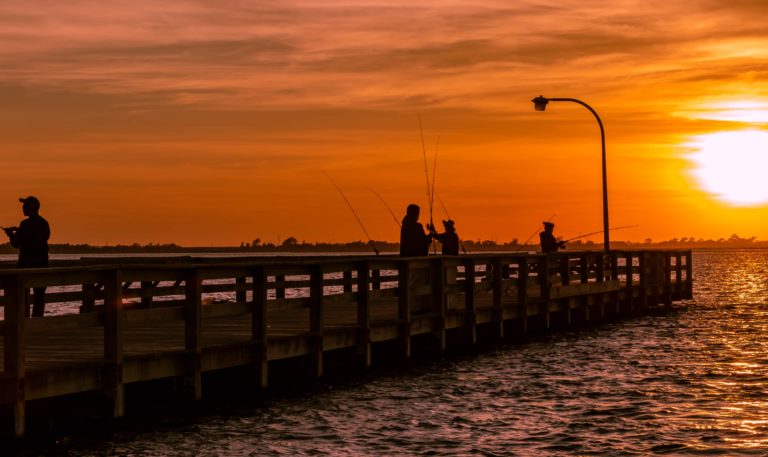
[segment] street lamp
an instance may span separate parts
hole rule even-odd
[[[602,122],[596,111],[586,103],[580,100],[572,98],[547,98],[540,95],[532,100],[537,111],[545,111],[546,107],[549,102],[561,101],[565,101],[577,103],[587,108],[595,117],[599,125],[601,137],[602,155],[602,189],[603,213],[604,250],[609,251],[609,225],[608,202],[607,183],[606,160],[605,134]]]

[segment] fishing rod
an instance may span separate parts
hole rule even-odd
[[[345,195],[341,189],[331,177],[328,173],[323,170],[321,170],[331,182],[346,203],[356,219],[366,236],[370,245],[378,257],[379,251],[376,247],[373,241],[369,235],[364,225],[350,202]]]
[[[516,253],[523,249],[524,246],[528,244],[528,243],[539,231],[538,227],[526,240],[526,241],[522,243],[514,253]],[[552,214],[549,219],[548,219],[544,222],[548,222],[550,221],[556,217],[556,214]]]
[[[597,234],[602,233],[603,233],[603,230],[599,230],[594,232],[593,232],[582,235],[562,241],[564,243],[565,243],[578,239]],[[611,228],[609,228],[609,231],[612,231],[622,229],[638,227],[640,226],[636,224],[634,225],[630,225],[622,226]]]
[[[428,201],[429,207],[429,226],[434,229],[433,218],[433,206],[432,191],[430,188],[430,179],[428,170],[428,166],[426,150],[423,132],[423,128],[420,114],[419,112],[418,118],[422,147],[422,151],[424,163],[424,167],[426,182],[426,193]],[[433,250],[436,255],[436,245],[433,238],[432,242]]]
[[[431,210],[430,216],[432,216],[432,208],[434,208],[435,191],[435,187],[436,171],[438,151],[440,139],[438,135],[437,142],[435,148],[435,153],[433,163],[433,168],[432,179],[430,199],[430,212]]]
[[[432,216],[434,207],[435,191],[435,187],[436,171],[438,151],[440,138],[438,136],[435,148],[434,160],[433,161],[432,183],[431,187],[430,204],[430,223],[432,227],[432,230],[435,230],[434,224],[432,221]],[[433,251],[436,255],[436,244],[434,238],[432,241]]]
[[[452,219],[450,216],[448,211],[445,205],[439,195],[436,195],[437,198],[446,216],[449,220]],[[467,255],[467,250],[466,250],[460,237],[459,238],[459,243],[463,253]]]
[[[374,190],[370,188],[367,188],[373,193],[374,193],[385,206],[389,212],[392,216],[395,222],[398,226],[399,227],[401,226],[401,222],[383,197]]]

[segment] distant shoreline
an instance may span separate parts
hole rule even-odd
[[[262,254],[277,253],[346,253],[373,252],[371,244],[361,241],[345,243],[314,243],[298,242],[284,243],[277,245],[269,243],[255,246],[248,245],[236,246],[200,246],[194,247],[171,244],[141,244],[96,246],[87,244],[50,244],[50,254],[137,254],[144,253],[151,254],[212,253]],[[710,240],[701,240],[675,239],[657,242],[636,242],[614,241],[610,243],[613,250],[672,249],[712,250],[743,249],[768,249],[768,241],[758,241],[753,238],[745,239],[735,235],[728,239]],[[466,252],[526,252],[539,250],[538,244],[519,245],[515,241],[508,243],[498,243],[487,240],[462,240]],[[565,250],[602,250],[602,244],[590,241],[584,242],[579,241],[568,242]],[[380,253],[399,253],[399,243],[380,241],[372,241]],[[14,254],[19,252],[8,243],[0,244],[0,254]],[[439,242],[437,248],[439,253]]]

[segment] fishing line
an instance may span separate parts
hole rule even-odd
[[[370,245],[376,254],[379,255],[379,251],[374,244],[365,227],[354,208],[341,189],[331,177],[328,173],[323,170],[321,170],[331,182],[346,203],[356,219],[366,236]]]

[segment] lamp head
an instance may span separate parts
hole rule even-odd
[[[535,108],[535,110],[540,111],[545,111],[546,107],[546,106],[549,102],[549,100],[541,95],[531,100],[534,104]]]

